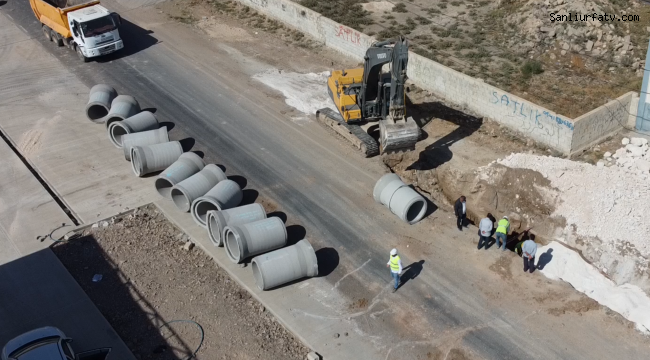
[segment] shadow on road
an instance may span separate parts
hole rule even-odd
[[[338,267],[339,261],[339,257],[338,252],[334,249],[329,247],[325,247],[315,251],[318,263],[318,276],[323,277],[327,276],[331,273]]]
[[[0,1],[0,6],[2,6],[6,4],[8,2],[6,1]]]
[[[408,281],[415,279],[421,272],[423,268],[423,264],[425,263],[425,260],[420,260],[409,265],[403,268],[403,273],[400,278],[400,284],[398,289],[405,285]]]
[[[546,265],[550,263],[553,257],[552,253],[554,249],[550,248],[548,250],[540,255],[538,260],[537,267],[538,270],[543,270]]]

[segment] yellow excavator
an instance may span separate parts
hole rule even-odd
[[[405,86],[408,57],[408,42],[402,35],[397,38],[374,43],[366,52],[363,68],[339,70],[333,71],[328,79],[328,91],[338,111],[327,108],[320,109],[316,113],[318,119],[335,130],[341,135],[350,141],[367,157],[382,154],[414,150],[420,134],[420,128],[411,117],[407,118],[405,110]],[[379,121],[379,143],[360,126],[373,121]],[[383,71],[387,64],[388,71]]]

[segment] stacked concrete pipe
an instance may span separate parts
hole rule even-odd
[[[207,164],[202,170],[173,186],[171,190],[171,198],[176,206],[182,211],[189,212],[192,202],[197,198],[204,195],[212,188],[220,182],[227,179],[227,177],[219,167],[213,164]],[[168,181],[168,179],[163,180]]]
[[[251,265],[255,281],[258,287],[262,290],[267,290],[297,280],[308,277],[313,277],[318,275],[318,261],[314,249],[305,238],[294,245],[260,255],[254,258]]]
[[[390,173],[381,177],[374,187],[373,194],[375,201],[384,205],[389,208],[391,212],[398,216],[402,220],[410,224],[418,223],[424,216],[427,209],[427,203],[425,199],[400,179],[398,175]]]
[[[187,152],[178,157],[177,160],[167,167],[157,178],[155,182],[155,187],[159,194],[164,197],[171,200],[171,191],[173,186],[188,178],[202,170],[205,165],[203,159],[198,155],[192,152]]]
[[[172,164],[184,153],[181,145],[177,140],[172,142],[169,142],[144,146],[135,146],[131,148],[131,162],[132,168],[135,174],[140,177],[152,173],[163,170]]]
[[[105,122],[107,130],[111,124],[116,121],[121,121],[125,119],[135,115],[141,111],[140,106],[136,99],[134,97],[127,95],[119,95],[112,101],[109,112],[102,120],[97,122]]]
[[[224,240],[226,252],[229,259],[235,263],[240,263],[247,258],[273,250],[278,249],[286,245],[287,239],[287,232],[283,221],[277,217],[271,217],[262,220],[240,225],[229,225],[224,230]]]
[[[121,121],[115,121],[110,124],[108,128],[108,133],[109,139],[117,148],[121,148],[123,146],[122,137],[127,134],[141,132],[149,130],[154,130],[159,128],[159,124],[154,114],[148,111],[143,111]]]
[[[206,193],[205,195],[197,199],[192,203],[191,210],[192,217],[196,223],[205,228],[207,228],[207,213],[211,210],[226,210],[238,206],[244,197],[241,189],[237,183],[229,179],[220,182]]]
[[[208,211],[206,223],[210,240],[216,246],[222,246],[224,242],[224,229],[228,226],[238,226],[265,219],[267,215],[263,206],[257,202],[252,204],[246,205],[225,210],[217,211],[214,210]]]
[[[85,108],[86,114],[88,119],[94,122],[100,123],[106,120],[103,118],[108,115],[112,102],[118,95],[116,90],[111,86],[103,84],[97,84],[90,89],[89,100]]]
[[[131,148],[134,146],[145,146],[168,142],[169,142],[169,138],[167,128],[164,126],[158,129],[140,132],[127,134],[121,137],[122,145],[124,156],[127,161],[131,161]]]

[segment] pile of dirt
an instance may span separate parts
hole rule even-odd
[[[196,357],[200,359],[301,359],[310,351],[280,325],[271,314],[201,251],[188,246],[188,237],[172,225],[152,205],[111,222],[103,222],[97,227],[85,231],[79,239],[57,244],[52,249],[138,359],[181,359],[189,357],[201,343],[201,332],[195,323],[199,323],[204,332],[204,338]]]

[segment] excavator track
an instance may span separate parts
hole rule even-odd
[[[327,108],[323,108],[316,112],[317,120],[331,128],[354,145],[358,149],[367,157],[371,157],[379,155],[379,146],[376,140],[373,138],[364,130],[360,126],[346,123],[340,115],[334,110]]]

